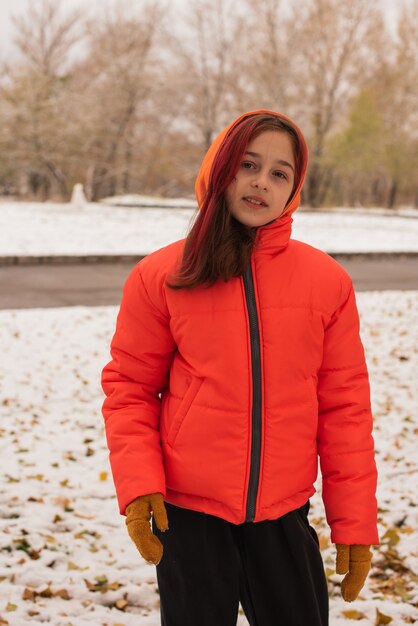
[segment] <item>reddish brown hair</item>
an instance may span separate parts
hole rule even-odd
[[[248,143],[264,131],[275,131],[288,133],[292,142],[295,165],[294,185],[287,204],[291,201],[294,192],[298,185],[302,164],[301,147],[296,129],[286,120],[274,114],[260,113],[243,119],[230,129],[219,149],[214,160],[205,199],[197,214],[195,221],[186,239],[180,268],[172,281],[165,282],[173,290],[201,285],[210,286],[220,278],[225,281],[242,274],[250,260],[255,240],[257,228],[244,225],[234,218],[228,209],[225,197],[225,191],[236,175]]]

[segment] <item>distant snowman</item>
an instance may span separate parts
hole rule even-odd
[[[86,208],[87,204],[87,200],[84,191],[82,183],[76,183],[73,188],[71,199],[70,203],[71,203],[72,208],[79,210]]]

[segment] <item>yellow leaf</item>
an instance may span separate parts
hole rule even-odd
[[[93,515],[85,515],[77,513],[74,513],[74,517],[76,517],[82,519],[93,519],[96,517]]]
[[[391,528],[387,530],[382,538],[382,542],[387,544],[391,547],[395,546],[399,541],[400,539],[399,535],[396,529],[395,528]]]
[[[107,480],[108,474],[108,472],[104,471],[100,473],[99,476],[100,481],[104,481]]]
[[[382,613],[377,609],[376,610],[376,618],[374,626],[379,626],[389,624],[392,620],[392,618]]]
[[[26,477],[28,478],[32,478],[39,481],[43,481],[44,479],[44,475],[42,474],[33,474],[35,475],[30,475]]]
[[[108,590],[115,590],[119,589],[122,585],[122,584],[117,582],[113,582],[108,584],[107,587]]]
[[[123,599],[120,599],[116,601],[115,606],[120,610],[124,610],[128,605],[128,601],[127,601]]]
[[[359,620],[364,618],[365,616],[364,614],[357,610],[344,610],[342,612],[345,617],[349,619],[355,620]]]
[[[6,610],[7,612],[11,612],[15,611],[18,608],[17,605],[13,604],[9,602],[6,606]]]
[[[86,579],[84,579],[84,581],[86,585],[90,592],[91,591],[97,591],[97,585],[94,583],[92,583]]]
[[[107,583],[108,580],[106,576],[104,575],[97,575],[99,576],[95,576],[95,579],[98,583],[103,584]]]

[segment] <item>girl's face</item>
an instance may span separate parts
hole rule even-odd
[[[249,142],[235,177],[225,191],[226,202],[230,213],[240,222],[251,227],[258,227],[272,221],[281,215],[293,190],[295,166],[291,139],[285,131],[265,131]],[[262,204],[251,202],[251,198],[257,202]]]

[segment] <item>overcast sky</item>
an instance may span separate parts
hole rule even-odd
[[[29,3],[33,4],[40,0],[0,0],[0,56],[3,58],[10,55],[12,48],[12,34],[13,26],[10,19],[10,15],[24,12]],[[103,0],[62,0],[63,8],[82,7],[88,12],[94,12],[98,6],[105,4]],[[374,0],[383,6],[387,19],[389,25],[395,21],[399,4],[399,0]],[[184,6],[188,0],[170,0],[170,4]],[[298,0],[282,0],[285,3]],[[341,0],[345,2],[350,0]]]

